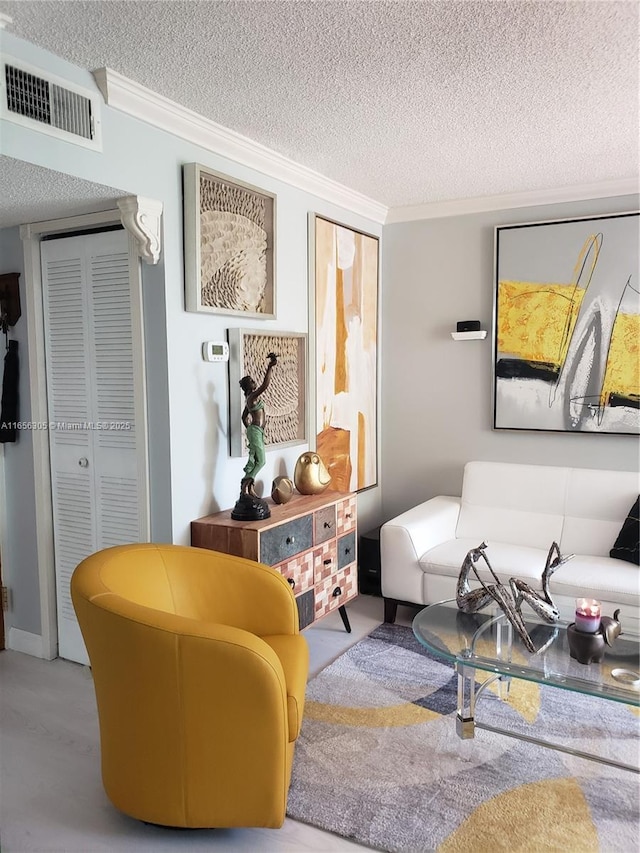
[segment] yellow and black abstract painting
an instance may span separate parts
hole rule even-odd
[[[494,340],[494,428],[555,431],[640,434],[640,257],[639,212],[596,217],[496,227],[496,283]]]

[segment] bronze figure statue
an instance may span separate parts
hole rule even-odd
[[[240,497],[230,516],[236,520],[257,520],[271,517],[267,503],[256,494],[254,487],[256,474],[264,467],[266,460],[264,440],[264,430],[266,422],[266,413],[261,395],[266,391],[270,384],[272,371],[277,362],[276,353],[268,353],[268,363],[262,383],[258,386],[255,380],[247,374],[238,382],[245,395],[245,404],[242,414],[242,422],[246,431],[248,450],[248,458],[241,483]]]
[[[260,396],[269,386],[273,367],[277,364],[277,356],[273,353],[269,353],[268,357],[269,361],[263,381],[259,387],[251,376],[244,376],[239,383],[245,395],[245,405],[242,415],[242,422],[245,427],[249,452],[249,457],[244,469],[244,476],[241,482],[241,493],[257,497],[254,490],[255,475],[264,467],[266,459],[264,440],[264,429],[266,422],[264,403]]]

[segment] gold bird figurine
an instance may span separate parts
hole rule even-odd
[[[294,482],[297,489],[301,494],[318,494],[322,492],[327,488],[331,481],[331,477],[325,465],[317,453],[311,452],[305,452],[299,458],[296,463],[294,473]]]

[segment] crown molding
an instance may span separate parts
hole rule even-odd
[[[108,105],[193,144],[276,178],[380,224],[385,223],[388,207],[287,158],[267,147],[210,120],[156,93],[108,68],[101,68],[91,72]]]
[[[528,192],[442,201],[410,206],[389,208],[385,224],[405,222],[416,220],[456,216],[508,209],[620,196],[640,193],[640,180],[636,178],[602,182],[552,189],[539,190]]]
[[[214,122],[106,67],[92,71],[94,78],[106,102],[109,106],[211,152],[220,155],[312,194],[380,224],[400,223],[416,220],[465,215],[493,211],[635,194],[640,191],[640,181],[636,178],[593,183],[575,186],[482,197],[447,200],[408,206],[389,207],[320,174],[240,134]]]

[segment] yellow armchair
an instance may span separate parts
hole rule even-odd
[[[174,545],[135,544],[108,548],[89,557],[76,568],[71,581],[72,599],[91,663],[99,717],[103,784],[110,801],[124,813],[147,822],[174,827],[279,827],[284,822],[294,748],[302,720],[308,665],[308,647],[298,628],[297,606],[289,585],[278,572],[262,564],[208,550]]]

